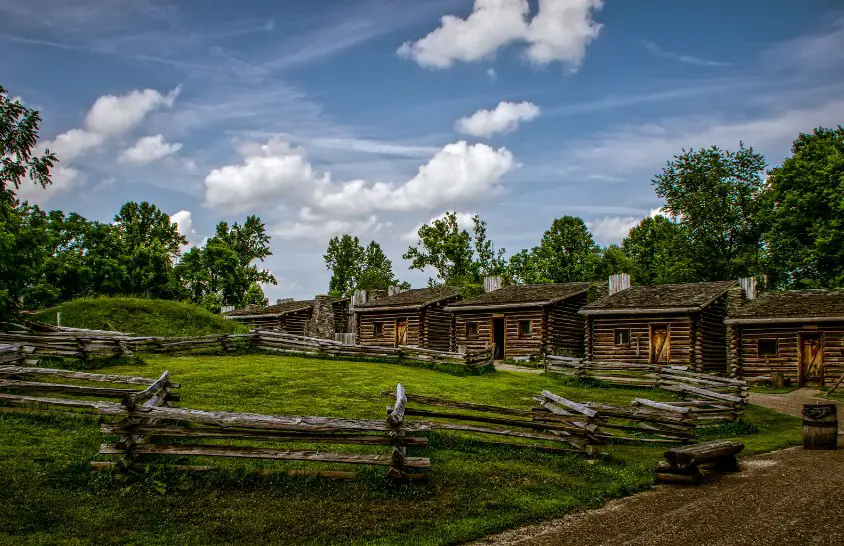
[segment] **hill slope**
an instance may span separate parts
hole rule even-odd
[[[243,325],[214,314],[196,305],[173,301],[163,300],[118,297],[110,298],[103,297],[75,300],[61,305],[61,326],[107,330],[112,330],[143,335],[175,337],[223,333],[235,333],[248,331]],[[31,317],[33,320],[50,324],[56,324],[56,307],[40,311]]]

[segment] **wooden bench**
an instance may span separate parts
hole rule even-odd
[[[660,462],[659,466],[655,471],[656,483],[677,483],[698,484],[701,478],[700,466],[706,464],[712,464],[715,469],[726,472],[733,472],[738,470],[738,463],[736,455],[744,449],[744,444],[738,442],[723,440],[718,440],[686,446],[669,450],[664,453],[665,461]]]

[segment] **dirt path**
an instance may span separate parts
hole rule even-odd
[[[804,387],[785,394],[764,394],[751,392],[749,398],[750,403],[771,408],[781,412],[800,417],[802,414],[804,404],[836,402],[833,400],[828,400],[821,397],[822,392],[817,389]],[[844,404],[838,402],[838,417],[840,422],[844,417]]]
[[[692,487],[661,485],[651,491],[612,502],[603,508],[495,535],[475,544],[486,545],[556,546],[561,545],[723,545],[844,544],[844,451],[805,451],[801,448],[793,448],[742,460],[742,472],[713,479],[700,486]]]

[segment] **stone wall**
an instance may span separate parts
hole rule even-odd
[[[313,312],[310,319],[305,326],[305,336],[323,339],[334,339],[335,329],[335,325],[333,308],[331,304],[332,298],[326,295],[317,295],[314,300]]]

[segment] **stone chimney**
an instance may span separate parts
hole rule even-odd
[[[331,304],[332,299],[327,295],[319,295],[314,298],[312,314],[310,320],[306,323],[304,335],[310,337],[334,340],[334,335],[336,330],[334,318],[333,307]]]
[[[387,295],[388,297],[396,295],[402,293],[404,290],[399,286],[390,286],[387,291]]]
[[[490,276],[484,277],[483,281],[484,285],[484,291],[487,293],[495,291],[501,288],[503,278],[499,275],[497,276]]]
[[[280,305],[292,302],[294,301],[294,298],[281,298],[276,300],[276,305]]]
[[[380,289],[374,289],[367,291],[367,301],[374,301],[382,299],[388,296],[388,292]]]
[[[625,273],[618,273],[610,276],[608,281],[609,295],[612,295],[621,291],[628,289],[631,285],[630,280],[630,276]]]
[[[747,300],[752,300],[756,298],[757,294],[757,283],[755,277],[747,277],[743,278],[739,278],[738,281],[744,295]]]

